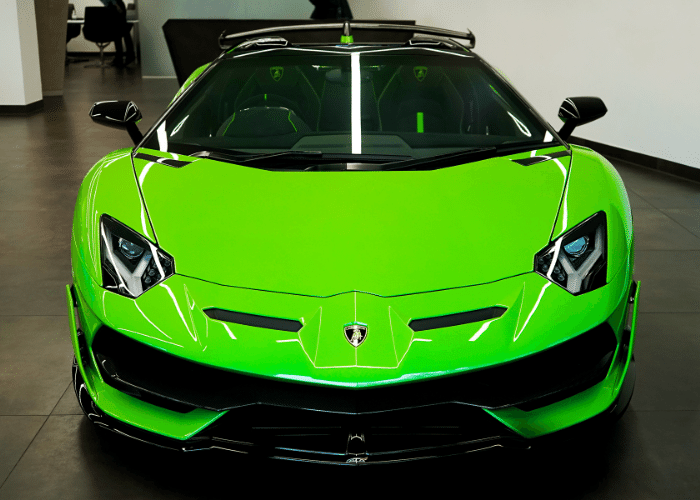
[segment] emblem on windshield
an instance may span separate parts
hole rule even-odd
[[[417,66],[413,68],[416,79],[420,82],[421,82],[426,78],[427,74],[427,67],[421,66]]]
[[[270,68],[270,74],[274,81],[278,81],[283,77],[284,69],[283,67],[276,66]]]
[[[344,333],[347,341],[352,345],[356,347],[363,343],[367,336],[368,328],[366,324],[358,323],[352,323],[344,326]]]

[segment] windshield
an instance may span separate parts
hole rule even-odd
[[[537,145],[554,140],[545,125],[516,93],[480,59],[467,53],[451,53],[412,48],[372,49],[334,52],[300,48],[247,53],[220,60],[173,108],[143,145],[148,148],[185,154],[207,150],[225,152],[267,153],[293,150],[360,155],[395,155],[401,158],[425,158],[476,148],[500,146]]]

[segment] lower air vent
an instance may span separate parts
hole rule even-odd
[[[213,319],[226,322],[233,323],[262,328],[291,332],[297,332],[304,326],[301,322],[297,320],[284,319],[231,311],[220,309],[208,309],[204,311],[206,315]]]
[[[323,386],[255,376],[205,365],[169,354],[103,326],[96,334],[92,349],[105,382],[122,391],[163,406],[178,402],[185,406],[221,411],[255,404],[349,414],[376,413],[446,403],[456,403],[489,408],[516,406],[526,410],[546,405],[587,388],[604,379],[609,370],[618,340],[608,322],[603,324],[543,351],[499,365],[449,376],[435,377],[426,380],[362,389]],[[162,403],[157,403],[155,397],[161,398]]]
[[[482,309],[459,313],[435,317],[418,319],[410,321],[408,326],[415,332],[455,326],[483,321],[500,317],[505,313],[507,309],[503,307],[491,307]]]

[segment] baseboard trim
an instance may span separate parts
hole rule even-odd
[[[27,115],[32,114],[43,109],[44,105],[43,99],[30,104],[22,105],[0,105],[0,115],[14,115],[23,116]]]
[[[627,150],[577,137],[570,137],[569,142],[578,145],[588,147],[605,156],[621,160],[644,167],[649,168],[694,181],[700,182],[700,169],[671,161],[640,153]]]

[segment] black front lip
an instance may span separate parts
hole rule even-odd
[[[183,441],[162,436],[127,424],[105,414],[92,401],[86,391],[79,391],[83,379],[74,365],[74,380],[77,388],[76,393],[83,409],[91,409],[85,413],[90,420],[100,427],[135,440],[171,450],[185,452],[219,449],[257,457],[316,463],[344,465],[365,465],[384,464],[461,455],[479,451],[499,449],[510,449],[523,450],[542,447],[556,443],[567,443],[579,437],[591,434],[609,425],[622,415],[628,406],[632,396],[636,377],[635,361],[631,359],[622,388],[615,401],[603,412],[585,421],[565,429],[536,438],[527,439],[506,430],[501,435],[469,440],[457,440],[451,443],[434,446],[413,447],[409,436],[406,440],[406,446],[400,450],[378,453],[366,452],[363,448],[351,450],[349,446],[342,452],[315,451],[292,447],[267,445],[217,436],[205,435],[206,430],[191,439]]]

